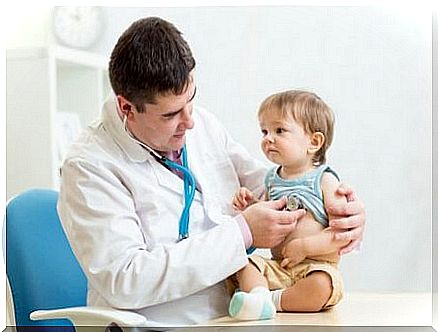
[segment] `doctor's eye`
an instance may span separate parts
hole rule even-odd
[[[161,115],[162,119],[167,120],[171,120],[175,118],[177,114],[181,112],[181,110],[179,110],[174,112],[168,113]]]

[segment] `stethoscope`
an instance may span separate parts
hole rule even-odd
[[[196,181],[188,166],[186,146],[184,145],[181,152],[182,165],[180,165],[159,154],[147,145],[135,138],[127,127],[127,116],[124,114],[123,123],[123,129],[127,134],[130,139],[139,144],[146,149],[155,160],[164,166],[183,172],[184,186],[184,207],[179,220],[179,231],[178,242],[189,237],[189,226],[190,208],[194,199],[196,188]]]

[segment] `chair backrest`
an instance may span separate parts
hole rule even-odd
[[[30,321],[29,316],[30,312],[39,309],[52,309],[86,305],[87,281],[71,249],[60,223],[56,208],[58,193],[52,190],[40,189],[32,189],[17,196],[8,203],[6,209],[6,264],[7,276],[10,283],[14,305],[16,326],[72,326],[68,320],[54,320]]]

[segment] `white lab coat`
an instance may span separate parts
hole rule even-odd
[[[223,280],[244,266],[247,262],[243,239],[231,207],[231,199],[239,186],[246,186],[257,193],[261,193],[266,169],[231,138],[213,115],[196,107],[193,113],[195,127],[187,133],[186,142],[189,166],[202,190],[202,194],[197,191],[190,212],[190,238],[177,243],[179,219],[183,208],[183,181],[160,164],[139,145],[128,138],[116,109],[115,98],[111,97],[103,107],[101,120],[89,126],[70,150],[62,166],[62,177],[58,210],[63,226],[74,252],[88,279],[88,304],[108,306],[135,311],[144,315],[149,319],[167,324],[193,324],[226,315],[229,298]]]

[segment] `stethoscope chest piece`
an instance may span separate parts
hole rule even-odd
[[[288,200],[286,206],[286,210],[289,211],[293,211],[304,208],[304,204],[302,203],[301,199],[295,196],[291,195],[288,198]]]

